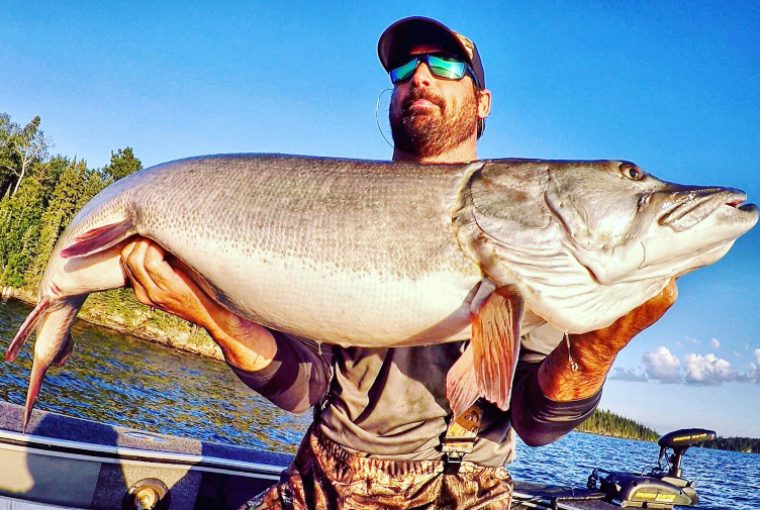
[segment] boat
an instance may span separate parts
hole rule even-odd
[[[282,470],[290,463],[292,456],[281,453],[146,432],[38,410],[34,412],[25,432],[21,430],[22,406],[0,401],[0,510],[95,509],[185,510],[190,509],[237,509],[251,497],[277,481]],[[689,445],[714,438],[715,432],[699,429],[687,429],[662,436],[659,466],[647,475],[593,471],[585,487],[572,489],[520,482],[516,483],[513,509],[609,510],[622,507],[671,508],[678,504],[694,505],[698,501],[692,483],[680,478],[680,460]]]

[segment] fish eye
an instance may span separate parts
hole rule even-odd
[[[646,176],[645,172],[635,165],[628,163],[623,163],[619,167],[622,174],[627,178],[633,180],[638,181],[642,180]]]

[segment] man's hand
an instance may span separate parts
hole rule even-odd
[[[566,342],[560,343],[541,364],[538,373],[539,384],[546,396],[556,401],[570,401],[589,397],[597,393],[604,383],[607,374],[619,352],[639,333],[656,322],[674,303],[677,297],[677,286],[673,277],[661,293],[633,310],[606,328],[577,335],[570,335],[570,351]],[[578,365],[575,371],[571,366],[570,358]]]
[[[121,252],[122,266],[126,277],[131,283],[138,301],[144,304],[167,312],[199,325],[208,329],[210,319],[208,297],[187,275],[184,271],[169,264],[166,252],[159,245],[145,238],[139,238],[125,245]],[[178,261],[174,261],[174,266],[179,266]]]
[[[244,370],[252,371],[263,368],[270,363],[276,351],[276,343],[268,330],[231,312],[209,297],[188,275],[183,263],[170,257],[159,245],[145,238],[139,237],[123,246],[121,254],[122,265],[125,276],[131,283],[137,299],[142,303],[162,310],[194,323],[206,329],[222,350],[228,362]]]

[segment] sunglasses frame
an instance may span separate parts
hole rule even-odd
[[[394,85],[408,81],[414,74],[419,65],[424,62],[434,77],[454,81],[458,81],[469,75],[473,80],[478,88],[480,85],[472,67],[465,61],[458,59],[449,59],[433,54],[421,54],[419,55],[414,55],[410,60],[403,64],[395,67],[389,70],[389,77]],[[411,65],[414,62],[414,66],[407,71],[403,78],[395,77],[401,69]],[[452,72],[451,65],[457,66],[461,65],[461,71]]]

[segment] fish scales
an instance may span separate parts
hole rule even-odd
[[[140,234],[155,240],[198,271],[226,304],[258,322],[299,335],[309,335],[315,323],[324,322],[318,341],[375,346],[382,339],[393,338],[399,343],[432,326],[461,306],[481,277],[478,266],[458,248],[451,225],[451,211],[467,166],[434,166],[422,177],[413,165],[372,163],[279,157],[264,159],[225,156],[172,162],[173,168],[155,168],[115,193],[106,208],[134,208]],[[238,288],[234,297],[223,289],[238,272],[250,273],[246,288]],[[408,310],[417,320],[405,323],[393,320],[399,309]],[[351,317],[377,317],[375,321],[352,329]],[[84,222],[71,232],[71,238],[103,221],[100,217],[95,223]],[[467,322],[462,321],[460,338],[465,338]],[[282,274],[289,274],[289,282],[282,283]],[[283,316],[298,317],[297,324]]]
[[[658,293],[670,279],[719,260],[758,220],[758,210],[741,191],[728,188],[684,186],[661,181],[625,161],[488,160],[459,165],[427,165],[271,155],[221,155],[180,160],[141,171],[115,183],[90,201],[68,226],[51,257],[40,287],[40,302],[19,330],[5,357],[12,360],[33,329],[38,332],[25,416],[26,422],[48,365],[65,358],[71,347],[70,326],[87,293],[124,286],[119,249],[135,233],[152,239],[188,265],[195,280],[228,309],[271,328],[318,341],[348,346],[385,347],[434,344],[472,337],[468,350],[450,371],[446,386],[455,414],[481,396],[506,409],[521,336],[545,322],[564,332],[579,333],[604,327]]]

